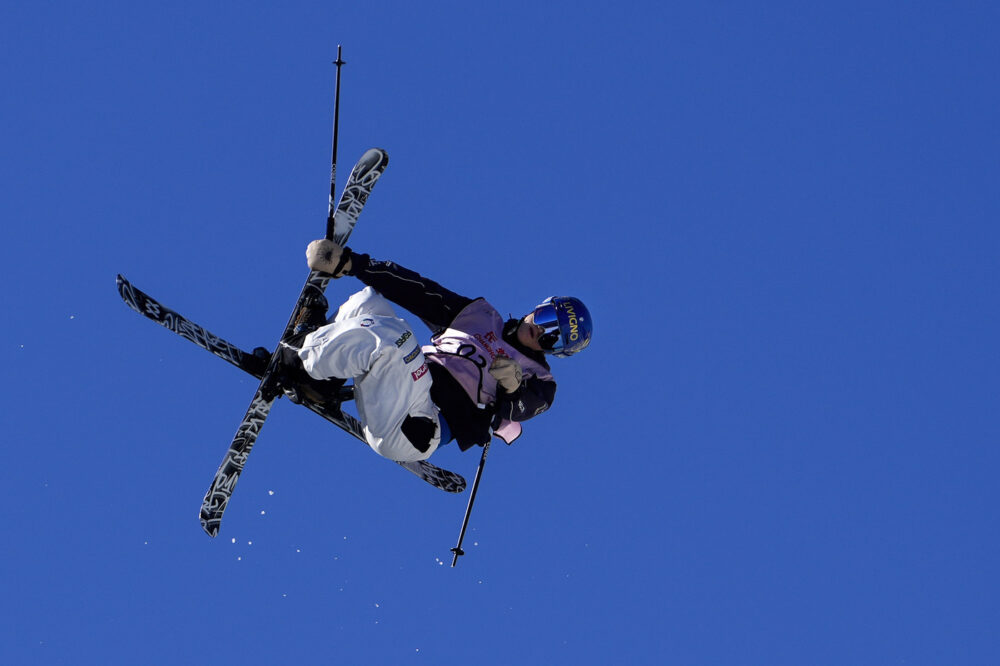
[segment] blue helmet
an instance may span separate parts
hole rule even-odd
[[[560,357],[565,357],[576,353],[588,346],[592,336],[592,321],[588,310],[580,300],[572,297],[553,296],[546,299],[533,310],[533,322],[545,329],[543,333],[538,340],[544,352]]]

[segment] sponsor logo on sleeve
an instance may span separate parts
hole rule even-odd
[[[374,319],[370,318],[365,318],[360,321],[360,326],[363,327],[370,327],[374,325],[375,323]]]
[[[409,363],[416,359],[420,353],[420,346],[414,348],[411,352],[404,356],[405,363]]]
[[[408,330],[407,330],[395,341],[395,345],[397,348],[400,347],[411,337],[412,333]]]
[[[427,373],[428,367],[426,363],[423,363],[419,368],[411,373],[413,381],[417,381]]]

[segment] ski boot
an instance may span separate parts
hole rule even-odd
[[[299,311],[296,316],[291,337],[288,342],[298,339],[296,346],[300,346],[305,336],[327,323],[328,302],[323,292],[314,286],[310,285],[305,288]]]
[[[263,347],[257,347],[253,349],[251,354],[245,356],[245,360],[243,364],[245,368],[259,377],[263,375],[266,370],[271,357],[271,352]]]
[[[300,404],[308,402],[322,406],[331,411],[340,413],[341,390],[347,379],[333,378],[318,381],[306,373],[298,354],[306,336],[327,323],[327,315],[328,303],[321,290],[314,287],[308,287],[294,322],[292,334],[288,340],[280,343],[277,372],[275,379],[276,388],[285,394],[293,403]]]

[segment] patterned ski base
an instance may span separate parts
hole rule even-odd
[[[203,529],[214,538],[219,532],[222,517],[249,454],[278,394],[274,387],[273,376],[278,363],[278,345],[276,345],[255,395],[211,484],[204,497],[200,513],[200,519]],[[296,317],[302,306],[305,295],[312,287],[324,292],[330,277],[315,271],[311,271],[296,300],[295,306],[278,341],[286,340],[293,329]],[[357,164],[351,174],[340,203],[343,206],[351,188],[349,183],[356,183],[361,170],[371,168],[371,159],[368,151]],[[335,215],[341,214],[340,204]],[[378,181],[376,176],[372,183]]]
[[[449,493],[462,493],[466,486],[466,481],[461,475],[436,466],[426,461],[402,462],[397,462],[397,464],[434,486]],[[350,414],[329,412],[324,406],[308,402],[304,406],[355,436],[367,446],[364,437],[361,423]]]
[[[260,379],[266,366],[266,359],[258,359],[215,335],[158,302],[134,286],[119,273],[116,280],[119,293],[124,302],[133,310],[183,337],[215,355]]]
[[[126,304],[134,310],[259,379],[263,377],[263,369],[267,361],[255,357],[159,303],[119,274],[118,279],[118,290]],[[462,493],[466,486],[466,480],[460,475],[425,461],[398,464],[437,488],[452,493]],[[352,435],[364,444],[364,438],[361,422],[349,414],[330,411],[322,405],[305,402],[304,406]],[[234,458],[234,465],[241,469],[246,457],[245,453],[241,458]]]
[[[389,159],[387,153],[381,149],[371,148],[361,157],[353,169],[343,192],[335,214],[334,230],[331,240],[342,246],[346,244],[368,199],[377,181],[385,171]]]
[[[231,445],[217,473],[212,485],[204,498],[200,516],[203,528],[210,536],[216,536],[219,532],[222,517],[240,474],[274,401],[274,397],[266,398],[262,392],[263,382],[254,397]]]
[[[266,360],[247,353],[160,304],[119,275],[117,279],[118,290],[124,301],[134,310],[256,377],[260,378],[261,382],[227,453],[203,501],[200,516],[203,528],[211,536],[217,536],[223,515],[236,483],[277,395],[271,387],[276,355]],[[353,169],[335,214],[334,241],[345,244],[372,189],[388,163],[388,155],[380,149],[371,149],[365,153]],[[399,464],[427,482],[447,492],[463,492],[466,482],[461,476],[423,461]],[[320,405],[306,404],[308,408],[364,442],[361,424],[352,415],[332,412]],[[312,270],[282,335],[282,341],[290,335],[304,294],[311,286],[324,291],[331,277]]]

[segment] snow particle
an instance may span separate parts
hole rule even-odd
[[[231,542],[234,544],[236,543],[236,538],[232,538]]]
[[[273,490],[269,490],[268,492],[269,496],[273,496],[274,495],[274,491]]]

